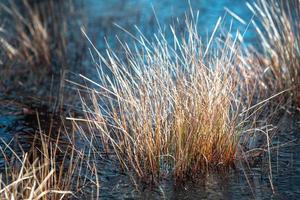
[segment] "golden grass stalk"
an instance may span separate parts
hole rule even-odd
[[[192,21],[186,20],[186,30],[180,38],[175,28],[171,27],[173,42],[169,42],[161,30],[151,43],[144,35],[135,37],[137,44],[132,48],[126,43],[121,43],[125,57],[124,60],[109,48],[105,57],[98,52],[100,60],[97,66],[99,77],[98,82],[81,75],[86,80],[95,85],[95,89],[89,89],[92,102],[92,107],[83,98],[83,107],[86,114],[86,120],[91,127],[91,134],[86,133],[85,137],[92,142],[100,136],[102,145],[116,154],[124,170],[133,170],[137,176],[146,180],[156,181],[160,178],[171,174],[177,180],[195,176],[199,173],[206,172],[212,168],[227,167],[233,165],[238,155],[239,141],[246,129],[255,126],[256,108],[251,106],[254,90],[248,83],[246,67],[241,63],[239,46],[236,39],[232,39],[228,34],[221,43],[216,42],[214,38],[221,21],[220,18],[207,45],[203,45],[197,30],[197,25]]]
[[[1,199],[31,199],[29,200],[38,199],[49,199],[48,196],[54,196],[57,198],[50,198],[53,199],[61,199],[65,196],[72,194],[72,191],[64,191],[53,188],[50,186],[52,183],[55,176],[55,170],[50,167],[49,163],[42,164],[37,160],[31,164],[28,160],[28,156],[26,153],[22,161],[22,165],[19,170],[14,171],[9,174],[11,181],[9,184],[2,183],[0,192],[1,194]]]
[[[89,184],[96,185],[97,189],[99,188],[97,173],[95,165],[90,165],[89,159],[80,151],[76,151],[72,143],[68,143],[61,135],[59,129],[57,137],[53,138],[49,135],[44,134],[40,129],[40,132],[34,137],[31,149],[26,153],[20,156],[11,148],[9,144],[2,140],[2,142],[5,146],[0,150],[6,160],[5,167],[5,171],[1,173],[0,195],[0,199],[26,199],[30,200],[47,199],[64,199],[81,195],[83,189]],[[94,176],[97,176],[96,182],[94,182]]]
[[[300,53],[299,49],[300,41],[300,24],[298,23],[300,19],[300,2],[297,0],[283,1],[285,0],[257,0],[257,2],[252,4],[247,4],[255,16],[257,20],[253,20],[252,23],[256,29],[260,40],[260,44],[258,48],[250,51],[249,60],[251,66],[261,80],[264,85],[266,94],[271,95],[284,90],[290,89],[292,91],[286,94],[284,100],[289,102],[292,100],[293,103],[300,106]]]

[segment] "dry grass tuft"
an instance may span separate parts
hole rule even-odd
[[[67,32],[68,27],[67,18],[71,11],[72,6],[70,1],[59,2],[59,6],[55,0],[50,0],[46,2],[41,2],[31,3],[26,0],[21,0],[17,5],[15,0],[10,0],[8,4],[1,3],[0,7],[4,17],[7,19],[7,27],[4,27],[3,31],[0,37],[0,42],[1,48],[5,51],[7,56],[11,62],[9,63],[13,64],[17,63],[23,66],[28,66],[32,69],[36,70],[40,68],[51,70],[52,65],[58,63],[62,65],[64,64],[67,56]]]
[[[186,31],[180,38],[174,27],[170,27],[173,34],[173,42],[168,42],[162,31],[155,36],[155,40],[151,42],[142,35],[135,37],[137,43],[132,49],[127,43],[122,43],[125,59],[121,59],[114,51],[108,49],[106,58],[99,53],[100,61],[97,65],[99,77],[99,83],[82,76],[86,80],[95,85],[95,89],[90,89],[92,107],[83,99],[83,104],[87,120],[94,131],[84,137],[89,137],[91,143],[101,137],[102,144],[108,151],[114,150],[124,170],[133,170],[137,176],[143,179],[155,181],[171,174],[175,179],[180,181],[211,169],[232,166],[238,156],[239,140],[248,128],[255,126],[255,121],[258,115],[256,107],[252,107],[254,90],[247,78],[247,71],[240,58],[240,50],[236,39],[232,40],[228,34],[222,42],[215,42],[214,37],[221,20],[217,24],[216,28],[207,45],[203,45],[197,30],[197,25],[192,21],[186,20]]]
[[[1,150],[6,162],[5,165],[5,171],[1,173],[0,195],[0,199],[27,199],[31,200],[44,199],[64,199],[74,197],[78,198],[84,188],[89,185],[93,188],[94,186],[99,190],[99,183],[94,181],[94,176],[97,176],[97,171],[94,165],[90,165],[90,159],[81,151],[76,151],[72,143],[67,141],[59,132],[63,130],[58,130],[58,134],[54,139],[49,134],[45,134],[41,131],[34,136],[31,149],[21,156],[10,147],[10,142],[9,144],[2,140],[2,143],[6,145]]]
[[[272,95],[281,91],[290,89],[291,91],[285,95],[284,101],[289,103],[292,99],[292,102],[300,107],[300,53],[299,49],[300,41],[300,25],[298,22],[300,19],[300,2],[297,0],[286,1],[282,0],[257,0],[257,2],[252,4],[253,5],[247,4],[257,18],[259,22],[252,21],[252,22],[256,29],[260,39],[261,44],[258,48],[251,52],[249,57],[250,65],[256,72],[257,75],[260,79],[265,88],[265,92],[269,95]]]
[[[72,192],[67,190],[67,191],[62,190],[58,187],[59,183],[55,183],[56,177],[55,173],[55,169],[51,166],[50,161],[44,160],[43,161],[35,160],[33,163],[29,161],[27,153],[23,156],[23,160],[20,160],[20,169],[17,168],[7,169],[9,171],[6,178],[10,180],[9,184],[2,183],[0,192],[3,199],[61,199],[65,196],[72,195]]]

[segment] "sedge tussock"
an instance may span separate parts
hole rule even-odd
[[[151,42],[143,35],[134,37],[136,41],[135,45],[121,43],[124,54],[120,56],[109,48],[106,55],[102,55],[96,50],[99,56],[100,63],[96,63],[99,81],[95,81],[88,77],[81,75],[82,78],[91,83],[95,87],[89,89],[90,99],[82,99],[83,110],[85,111],[86,121],[92,131],[83,136],[91,143],[101,138],[101,142],[94,145],[102,145],[106,149],[115,153],[124,170],[133,170],[137,176],[145,180],[156,181],[160,178],[171,175],[177,180],[181,180],[215,168],[232,166],[238,156],[239,142],[246,130],[254,127],[259,114],[257,107],[253,106],[253,97],[255,89],[251,85],[253,80],[248,80],[247,68],[243,65],[241,51],[237,41],[228,34],[222,42],[214,38],[218,35],[219,20],[207,45],[204,45],[198,33],[196,20],[186,20],[185,33],[180,35],[175,27],[171,27],[172,37],[171,43],[160,29]]]

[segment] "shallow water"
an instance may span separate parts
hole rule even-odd
[[[251,167],[247,167],[247,163],[237,163],[237,168],[222,172],[213,172],[205,176],[201,176],[197,181],[191,181],[177,187],[172,180],[162,180],[159,185],[152,186],[141,183],[134,183],[129,177],[119,171],[114,163],[114,159],[110,160],[100,161],[99,165],[101,181],[100,195],[101,199],[221,199],[276,199],[280,200],[291,199],[298,199],[300,196],[300,148],[299,144],[300,140],[299,134],[300,126],[300,113],[293,115],[286,115],[281,121],[278,133],[274,139],[273,149],[271,152],[271,166],[268,160],[268,156],[260,157],[256,161],[250,160],[249,161]],[[95,197],[95,192],[83,197],[88,198]],[[281,145],[278,148],[277,143]],[[272,170],[270,174],[270,165]],[[137,187],[133,186],[137,184]]]
[[[300,129],[299,118],[299,112],[298,117],[290,116],[284,119],[280,133],[277,137],[280,144],[286,143],[292,141],[287,147],[280,147],[278,151],[272,151],[272,181],[269,179],[269,164],[265,157],[255,163],[251,163],[251,167],[249,170],[245,165],[236,171],[234,170],[220,174],[211,174],[205,177],[197,183],[189,182],[182,186],[177,187],[173,185],[172,181],[163,181],[159,186],[151,187],[148,185],[139,185],[138,189],[134,187],[132,182],[127,176],[119,173],[115,166],[108,161],[101,164],[101,179],[100,198],[105,199],[219,199],[297,199],[300,195],[300,169],[299,142],[300,137],[298,133]],[[137,34],[137,30],[132,27],[135,25],[145,33],[147,37],[151,38],[158,28],[157,22],[153,13],[154,11],[161,26],[166,28],[166,32],[168,32],[168,24],[172,23],[178,18],[180,23],[176,25],[182,27],[184,23],[184,16],[186,12],[190,12],[188,1],[180,1],[164,0],[160,1],[150,0],[145,0],[141,1],[131,0],[119,1],[121,0],[106,1],[86,0],[85,8],[88,13],[88,34],[92,36],[94,42],[99,49],[105,48],[103,37],[106,37],[113,48],[116,41],[115,35],[126,40],[130,39],[127,34],[114,25],[116,23],[132,33]],[[251,20],[252,15],[246,6],[244,1],[234,0],[200,0],[191,2],[192,11],[199,11],[199,21],[198,25],[200,34],[205,38],[210,35],[217,21],[220,16],[224,17],[223,25],[229,27],[232,17],[223,9],[226,7],[241,17],[247,24]],[[253,45],[256,37],[253,27],[249,26],[244,39],[246,46],[248,43]],[[243,32],[246,26],[234,20],[232,27],[233,35],[238,29]],[[270,181],[273,185],[274,191],[272,189]]]
[[[153,38],[153,34],[157,32],[159,25],[168,33],[170,24],[175,25],[175,27],[179,27],[179,30],[183,30],[184,26],[185,15],[191,17],[191,10],[196,19],[197,12],[199,12],[198,23],[199,32],[203,37],[204,41],[211,34],[220,16],[223,20],[221,25],[228,28],[232,26],[231,34],[235,34],[238,29],[242,33],[246,34],[244,39],[246,43],[254,40],[256,38],[253,27],[249,26],[246,32],[246,25],[251,22],[250,21],[252,17],[250,10],[246,7],[246,2],[238,0],[191,0],[190,3],[186,0],[160,0],[114,0],[108,1],[90,0],[86,0],[83,4],[86,10],[88,23],[87,28],[90,30],[89,34],[92,38],[96,38],[95,43],[97,48],[104,48],[105,44],[103,40],[104,36],[108,40],[110,45],[113,45],[116,41],[116,35],[122,39],[122,37],[126,37],[127,34],[115,25],[116,24],[134,34],[139,32],[133,27],[136,26],[149,38]],[[243,24],[235,19],[226,11],[228,9],[240,17],[246,24]]]
[[[250,170],[246,167],[240,169],[222,173],[214,173],[204,177],[196,183],[189,182],[181,186],[174,186],[172,181],[162,181],[159,186],[139,185],[138,190],[134,185],[129,177],[119,171],[115,164],[108,160],[99,160],[99,173],[101,178],[100,199],[159,199],[163,198],[170,199],[297,199],[300,195],[300,123],[299,111],[295,116],[286,115],[281,124],[279,133],[274,140],[280,144],[289,143],[275,151],[272,151],[272,182],[269,176],[269,164],[265,158],[251,165]],[[185,12],[189,12],[189,2],[182,0],[90,0],[76,0],[74,10],[78,9],[82,14],[78,26],[71,30],[80,34],[80,27],[85,26],[87,33],[97,48],[101,51],[105,50],[105,43],[104,36],[113,48],[117,48],[116,35],[125,40],[131,37],[114,24],[119,25],[137,35],[134,25],[140,28],[150,39],[157,30],[158,26],[155,16],[156,15],[160,25],[168,30],[168,25],[179,19],[178,29],[183,28]],[[199,31],[204,38],[211,33],[219,16],[225,16],[224,26],[229,26],[232,18],[224,9],[226,7],[236,13],[248,24],[252,16],[244,1],[238,0],[191,0],[191,7],[193,11],[199,11]],[[28,118],[23,106],[16,103],[7,104],[0,101],[0,136],[5,142],[9,142],[17,135],[30,133],[34,132],[32,117]],[[89,58],[81,62],[88,76],[94,73],[94,68]],[[251,26],[245,35],[245,44],[253,42],[256,37]],[[239,29],[242,33],[247,26],[234,20],[232,27],[233,34]],[[1,168],[3,165],[3,158],[0,157]],[[0,100],[7,97],[0,94]],[[275,187],[273,193],[270,181]],[[49,88],[49,85],[39,87]],[[88,54],[88,50],[81,54]],[[88,199],[90,195],[82,197]],[[76,49],[71,44],[70,48]],[[20,143],[26,143],[26,139]],[[95,191],[91,196],[95,197]],[[13,94],[17,97],[17,92]]]

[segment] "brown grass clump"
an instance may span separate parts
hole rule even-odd
[[[54,139],[50,134],[45,134],[41,131],[34,136],[31,149],[25,153],[22,149],[23,155],[19,156],[17,152],[10,147],[10,143],[6,143],[3,139],[2,142],[5,146],[1,150],[5,160],[5,169],[1,174],[0,195],[0,199],[30,199],[28,200],[47,199],[67,199],[71,197],[77,197],[88,184],[96,185],[97,189],[99,184],[92,181],[97,174],[95,166],[91,166],[88,158],[80,151],[76,151],[74,146],[61,136],[59,129],[58,134]]]
[[[49,161],[45,161],[45,163],[42,161],[36,160],[32,163],[28,160],[28,156],[29,155],[25,154],[22,160],[19,161],[22,166],[19,165],[20,169],[8,169],[12,171],[10,171],[6,178],[11,180],[8,184],[2,183],[1,189],[0,191],[1,195],[1,199],[55,199],[61,199],[65,196],[72,195],[72,192],[67,190],[60,190],[57,184],[56,180],[55,169],[51,166]]]
[[[154,181],[171,174],[177,180],[181,180],[215,168],[232,166],[238,156],[239,140],[246,130],[254,126],[257,114],[251,106],[254,90],[248,83],[246,68],[239,58],[240,50],[236,39],[232,40],[228,35],[222,43],[214,42],[217,26],[207,45],[204,46],[197,31],[197,27],[194,23],[187,20],[185,33],[179,38],[175,28],[171,28],[173,35],[173,42],[168,42],[163,33],[155,36],[156,40],[151,42],[142,35],[134,38],[138,41],[135,47],[131,48],[126,43],[122,44],[125,55],[124,61],[111,50],[107,51],[107,60],[99,53],[101,61],[98,65],[99,83],[82,76],[86,80],[95,85],[95,89],[90,89],[93,106],[88,106],[87,102],[83,101],[84,108],[87,120],[91,126],[97,130],[85,136],[92,135],[91,142],[96,140],[100,136],[104,147],[115,152],[124,170],[133,170],[138,177]],[[110,73],[105,73],[108,69]]]
[[[300,19],[300,2],[296,0],[285,1],[283,0],[259,0],[252,5],[248,4],[249,7],[258,20],[258,22],[252,21],[252,22],[256,29],[260,39],[260,44],[258,48],[251,51],[249,56],[250,66],[255,70],[257,70],[256,75],[257,74],[265,88],[265,92],[270,95],[286,90],[291,90],[291,92],[287,92],[284,98],[284,102],[292,102],[300,107],[300,53],[299,49],[300,41],[300,24],[298,23]]]

